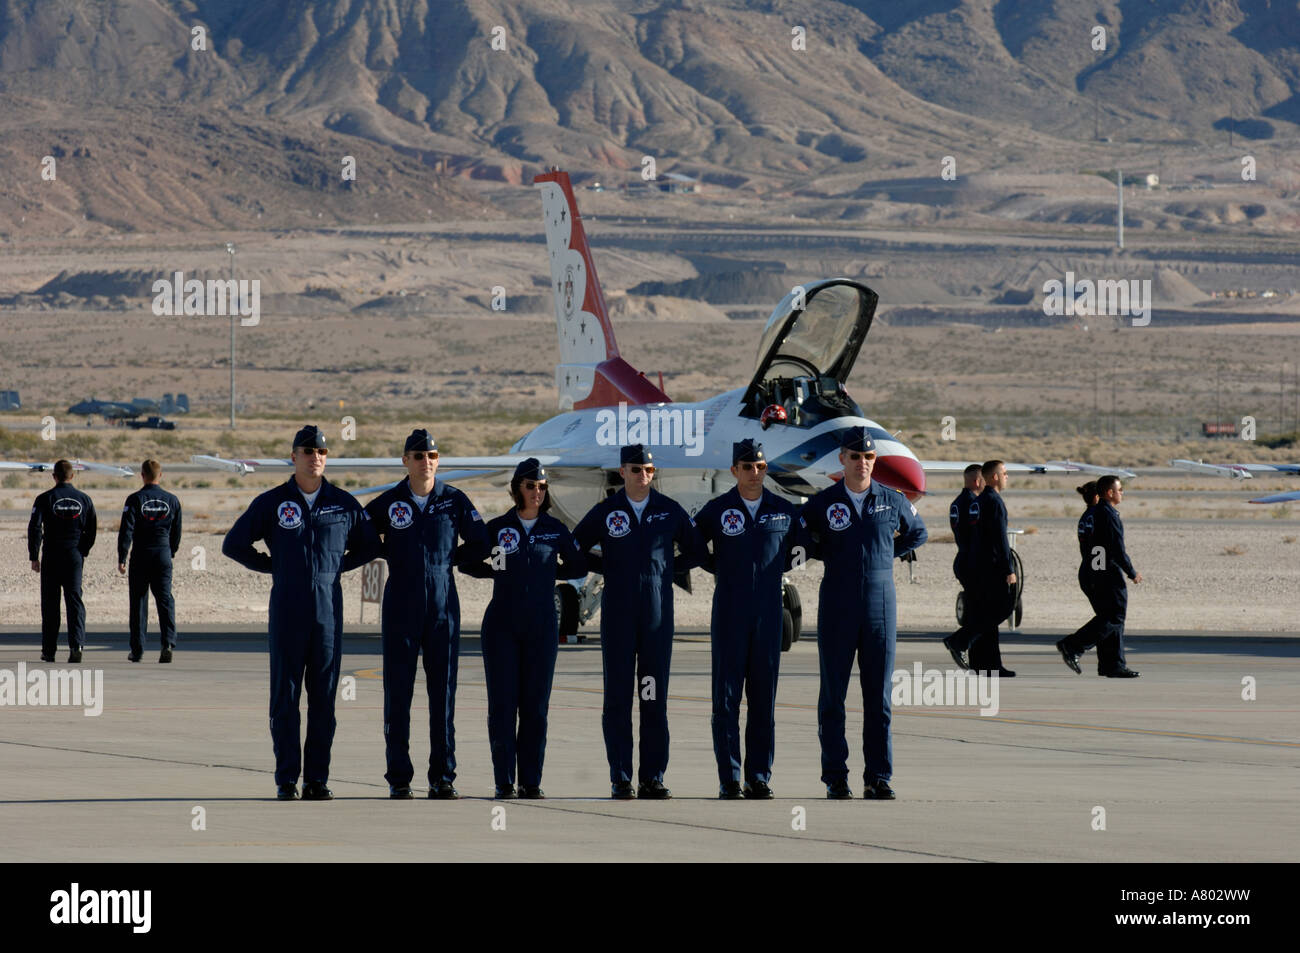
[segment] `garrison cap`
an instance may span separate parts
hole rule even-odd
[[[841,449],[846,451],[863,452],[874,452],[876,448],[874,442],[867,432],[866,428],[862,426],[855,426],[845,429],[841,436]]]
[[[422,428],[413,430],[406,440],[403,452],[422,451],[437,451],[437,446],[435,440],[427,430]]]
[[[511,483],[516,484],[526,479],[542,482],[547,480],[546,471],[537,458],[531,457],[520,462],[516,467]]]
[[[749,438],[733,443],[733,466],[741,462],[758,462],[765,461],[765,457],[762,444]]]
[[[324,433],[320,428],[314,425],[306,425],[294,435],[293,447],[322,448],[326,448],[326,441]]]
[[[620,448],[620,465],[634,464],[649,465],[653,463],[652,453],[642,444],[633,444]]]

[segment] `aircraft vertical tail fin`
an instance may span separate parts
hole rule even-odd
[[[556,372],[561,410],[608,406],[619,403],[642,404],[668,402],[669,397],[621,358],[568,174],[557,170],[534,177],[534,184],[541,192],[559,344],[559,361]]]

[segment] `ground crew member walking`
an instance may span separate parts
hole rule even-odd
[[[1100,625],[1086,626],[1055,645],[1066,663],[1075,673],[1081,673],[1079,655],[1096,645],[1098,649],[1098,675],[1116,678],[1137,678],[1139,673],[1127,668],[1123,648],[1123,635],[1127,604],[1126,576],[1139,585],[1143,576],[1135,571],[1125,549],[1123,526],[1116,508],[1122,501],[1123,488],[1119,476],[1107,475],[1096,481],[1100,501],[1092,510],[1093,521],[1091,547],[1084,557],[1088,569],[1087,592]]]
[[[1008,485],[1005,464],[997,459],[984,463],[981,472],[986,486],[977,498],[978,518],[971,541],[970,582],[967,592],[974,596],[967,611],[967,623],[943,642],[958,665],[965,669],[996,672],[1003,677],[1014,677],[1016,673],[1003,667],[998,639],[998,626],[1014,611],[1016,575],[1007,535],[1007,512],[999,492]]]
[[[775,704],[783,628],[782,574],[790,567],[791,555],[798,536],[797,508],[763,487],[767,466],[762,445],[748,438],[733,445],[732,471],[737,486],[706,504],[694,520],[704,543],[713,547],[702,565],[716,577],[711,620],[712,660],[712,731],[722,799],[769,799],[774,797],[769,785],[774,758]],[[739,707],[742,696],[748,701],[743,768],[743,789]]]
[[[876,450],[864,427],[851,427],[843,433],[840,461],[844,468],[843,480],[811,497],[800,513],[811,555],[824,561],[825,571],[819,592],[818,647],[821,682],[817,712],[822,756],[822,777],[829,799],[851,799],[847,765],[848,747],[845,734],[845,702],[855,654],[858,660],[865,713],[863,732],[865,798],[894,799],[889,783],[892,773],[892,744],[890,734],[892,674],[896,641],[896,608],[892,561],[923,544],[928,535],[922,521],[904,495],[871,479]]]
[[[119,574],[128,574],[128,551],[130,555],[128,582],[129,590],[130,662],[139,662],[143,652],[143,637],[147,628],[149,592],[153,593],[159,621],[161,646],[160,663],[171,663],[176,642],[175,611],[171,587],[174,556],[179,548],[182,531],[182,513],[179,499],[159,486],[161,466],[156,460],[145,460],[141,468],[142,488],[129,496],[123,509],[117,542]]]
[[[469,545],[463,557],[477,562],[486,550],[487,536],[479,514],[465,493],[436,478],[439,457],[436,442],[426,429],[416,429],[406,438],[402,459],[409,476],[366,506],[382,542],[382,554],[390,567],[382,602],[384,713],[387,774],[392,799],[412,799],[413,765],[409,755],[410,715],[417,663],[422,652],[430,719],[430,753],[427,777],[429,799],[456,799],[459,795],[453,784],[456,775],[454,716],[460,633],[460,606],[453,576],[458,536]]]
[[[1091,574],[1089,568],[1093,548],[1095,509],[1099,501],[1096,481],[1090,481],[1075,489],[1084,500],[1085,509],[1077,524],[1077,531],[1080,554],[1080,563],[1078,571],[1078,580],[1080,588],[1091,605],[1093,601],[1090,589]],[[1094,615],[1073,634],[1073,640],[1081,644],[1095,642],[1104,625],[1103,621],[1094,609]],[[1115,647],[1112,639],[1097,645],[1099,670],[1113,666],[1113,655]]]
[[[223,540],[223,553],[253,571],[272,574],[269,610],[270,722],[276,765],[277,799],[297,799],[297,779],[303,774],[303,800],[328,800],[334,796],[327,786],[332,742],[336,727],[335,704],[342,654],[343,605],[340,575],[366,563],[378,553],[378,542],[371,521],[354,497],[323,479],[326,457],[325,436],[317,426],[305,426],[294,436],[292,456],[294,474],[287,482],[258,496],[239,518]],[[304,680],[309,698],[305,747],[301,743],[299,706]],[[253,542],[263,540],[271,555],[255,550]]]
[[[72,462],[62,459],[55,463],[53,470],[54,487],[36,497],[29,521],[27,540],[32,570],[40,574],[42,633],[42,661],[54,663],[60,625],[60,594],[65,602],[68,623],[69,663],[81,663],[85,637],[85,610],[81,592],[83,563],[94,544],[97,530],[97,520],[93,503],[87,495],[71,486],[74,470]]]
[[[655,469],[650,451],[641,444],[621,447],[619,468],[625,487],[591,509],[576,527],[574,535],[583,554],[599,544],[603,552],[588,565],[604,575],[600,620],[604,691],[602,725],[610,771],[612,798],[619,799],[672,797],[663,780],[668,761],[669,735],[666,709],[673,631],[672,583],[675,573],[695,565],[699,548],[698,535],[689,516],[678,503],[650,488]],[[630,688],[640,700],[640,764],[636,794],[632,790],[633,744]]]
[[[949,520],[957,550],[953,566],[954,574],[963,590],[963,628],[974,620],[976,612],[972,606],[978,596],[974,589],[974,577],[975,535],[979,520],[979,507],[978,498],[985,486],[980,464],[971,464],[965,468],[963,475],[964,488],[950,505]]]
[[[555,579],[576,579],[586,575],[586,562],[564,523],[547,513],[550,507],[546,472],[536,458],[528,458],[517,466],[509,487],[515,508],[486,524],[487,541],[492,548],[485,561],[459,564],[461,571],[476,577],[494,579],[493,595],[482,622],[482,652],[487,685],[489,738],[495,779],[495,796],[499,799],[515,798],[516,765],[518,769],[519,798],[538,799],[545,797],[540,786],[547,733],[547,715],[560,635],[554,600]]]

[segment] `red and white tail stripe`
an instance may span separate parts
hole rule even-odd
[[[560,357],[556,372],[561,410],[609,406],[623,402],[630,404],[668,403],[669,397],[621,358],[567,172],[557,170],[535,177],[534,184],[541,193],[557,325]]]

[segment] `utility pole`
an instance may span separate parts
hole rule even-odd
[[[1123,201],[1123,179],[1122,170],[1117,170],[1117,193],[1118,197],[1117,216],[1117,244],[1119,251],[1124,249]]]
[[[235,381],[236,347],[235,332],[236,316],[240,310],[237,301],[237,286],[235,282],[235,247],[233,243],[227,241],[226,248],[229,258],[231,287],[230,326],[230,427],[232,431],[236,428],[235,413],[236,390]]]

